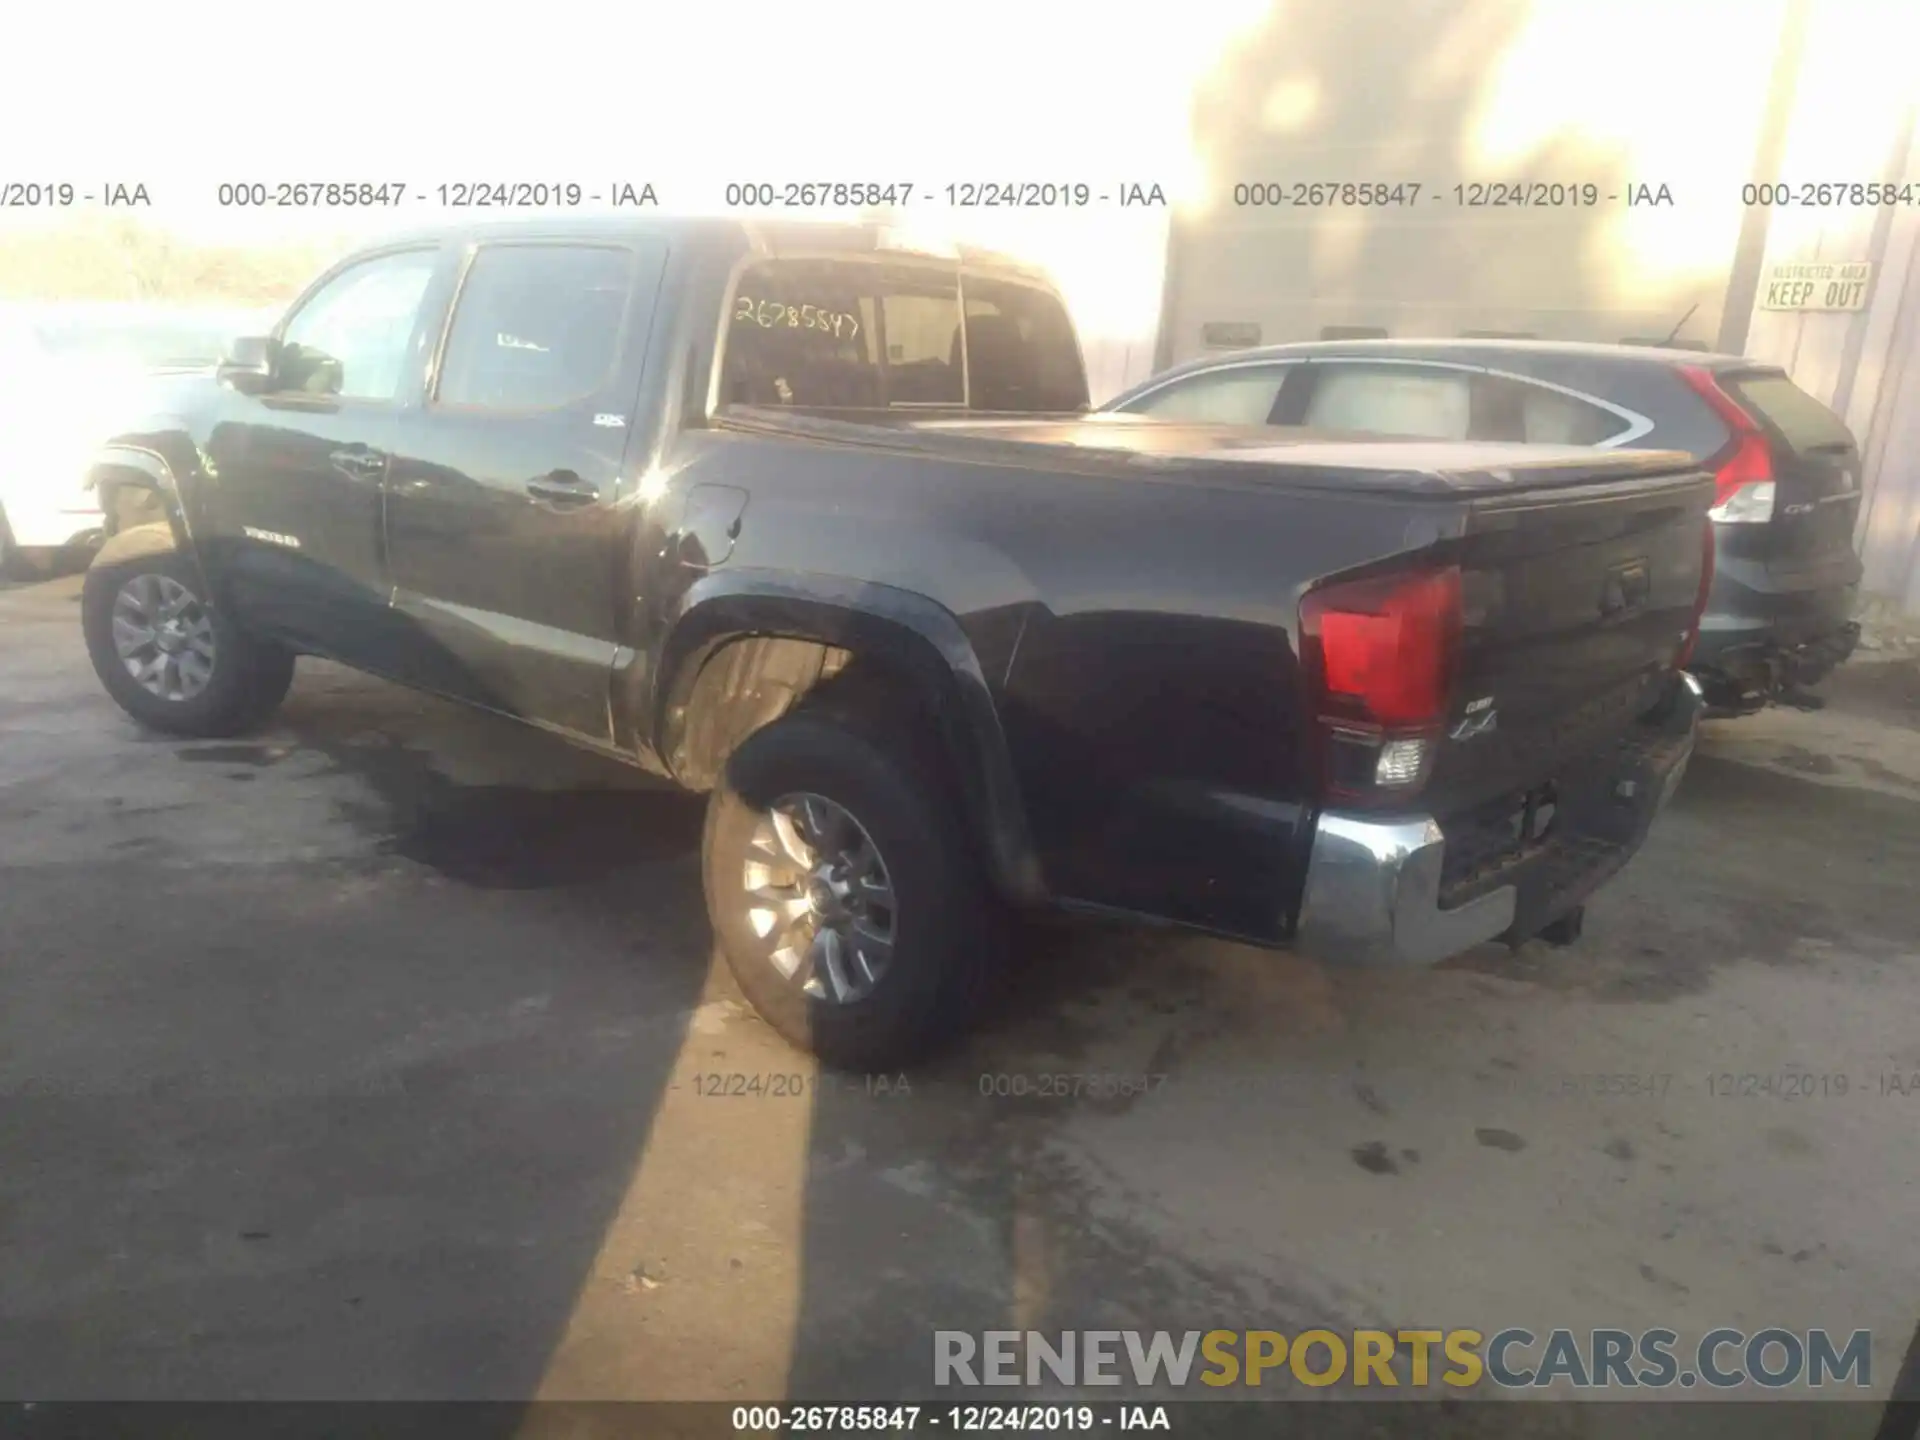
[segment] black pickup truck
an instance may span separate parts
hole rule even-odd
[[[401,237],[353,255],[314,282],[280,323],[104,447],[91,474],[108,498],[123,485],[152,491],[166,519],[111,535],[85,578],[84,636],[100,679],[139,722],[182,736],[227,735],[266,718],[288,690],[296,654],[316,655],[508,715],[711,794],[702,857],[711,922],[743,991],[782,1034],[840,1066],[904,1063],[973,1015],[1018,909],[1050,906],[1164,921],[1343,962],[1428,964],[1488,940],[1571,939],[1586,896],[1634,853],[1692,751],[1700,698],[1682,673],[1709,578],[1711,480],[1684,456],[1528,446],[1287,440],[1259,430],[1088,415],[1085,372],[1065,307],[1043,276],[1000,256],[903,248],[872,227],[566,218]]]

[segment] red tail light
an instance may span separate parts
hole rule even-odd
[[[1771,519],[1774,501],[1774,476],[1769,442],[1749,414],[1720,387],[1714,373],[1702,367],[1682,366],[1678,369],[1683,380],[1709,405],[1732,432],[1731,442],[1708,463],[1713,467],[1716,490],[1712,518],[1727,523],[1745,522],[1762,523]]]
[[[1712,524],[1704,526],[1704,542],[1701,575],[1690,626],[1675,658],[1674,669],[1686,669],[1697,643],[1715,572],[1716,541]]]
[[[1337,583],[1309,592],[1301,602],[1302,650],[1320,753],[1323,790],[1328,796],[1365,801],[1399,797],[1416,790],[1424,780],[1436,735],[1449,705],[1461,634],[1461,575],[1457,566],[1440,570]]]

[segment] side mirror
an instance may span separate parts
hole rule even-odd
[[[266,337],[241,337],[232,341],[225,356],[216,369],[218,380],[243,393],[259,393],[269,388],[273,379],[277,347],[274,341]]]

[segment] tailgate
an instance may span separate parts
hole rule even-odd
[[[1622,734],[1663,692],[1700,603],[1713,483],[1703,471],[1632,481],[1475,504],[1461,543],[1463,639],[1446,736],[1441,742],[1426,793],[1440,815],[1550,780],[1563,761],[1588,753]]]

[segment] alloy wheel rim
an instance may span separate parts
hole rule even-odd
[[[211,617],[200,599],[179,582],[165,575],[145,574],[130,579],[116,594],[112,612],[112,635],[116,653],[130,676],[147,692],[163,700],[176,703],[191,700],[203,692],[212,678],[217,656]]]
[[[815,793],[784,794],[757,817],[741,873],[750,926],[768,948],[767,960],[787,981],[815,999],[846,1006],[867,998],[891,966],[898,919],[891,877],[881,853],[864,827],[844,806]]]

